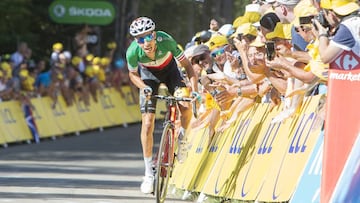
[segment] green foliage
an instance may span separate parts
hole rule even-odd
[[[232,23],[236,16],[243,15],[244,7],[250,1],[246,0],[203,0],[203,2],[194,0],[107,0],[122,11],[121,5],[126,5],[125,13],[119,15],[121,23],[126,23],[120,25],[120,29],[115,30],[115,21],[109,25],[100,27],[101,39],[102,39],[101,50],[105,49],[106,43],[111,40],[115,39],[116,32],[120,32],[126,35],[129,23],[137,16],[148,16],[154,19],[157,25],[157,30],[163,30],[171,34],[182,46],[191,40],[195,33],[209,28],[210,19],[214,17],[222,23]],[[62,42],[67,50],[72,50],[75,33],[81,29],[82,25],[76,25],[56,24],[49,19],[48,8],[52,1],[46,0],[0,0],[0,11],[2,15],[0,19],[0,54],[11,53],[16,51],[17,44],[21,41],[27,42],[33,51],[33,56],[35,59],[44,58],[48,59],[50,55],[52,44],[56,42]],[[135,4],[138,4],[138,9],[132,9]],[[225,4],[229,8],[223,8]],[[119,44],[125,44],[124,41]]]

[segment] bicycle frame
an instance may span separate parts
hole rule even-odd
[[[155,178],[154,189],[157,203],[163,203],[166,198],[169,180],[172,175],[174,165],[175,151],[174,152],[175,146],[175,122],[177,118],[178,109],[178,102],[181,101],[191,102],[194,101],[190,98],[180,98],[176,97],[168,96],[155,95],[154,98],[161,99],[166,101],[167,110],[163,126],[164,127],[156,160],[156,169],[154,173]]]

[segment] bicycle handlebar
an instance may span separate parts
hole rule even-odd
[[[180,97],[169,96],[159,95],[154,95],[153,97],[157,98],[158,99],[172,101],[179,101],[192,102],[193,100],[192,98]]]
[[[197,112],[196,103],[196,99],[192,98],[182,97],[166,96],[162,95],[153,95],[150,97],[153,97],[157,99],[165,100],[169,101],[173,101],[180,102],[178,101],[191,102],[193,104],[192,107],[193,114],[196,119],[197,117]]]

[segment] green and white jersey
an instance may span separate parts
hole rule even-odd
[[[156,31],[156,47],[155,60],[150,59],[145,53],[135,40],[131,43],[126,53],[126,57],[129,71],[133,71],[136,72],[139,64],[144,67],[150,70],[161,70],[165,67],[170,64],[170,63],[175,57],[179,62],[185,57],[183,51],[178,48],[177,43],[170,35],[162,31]]]

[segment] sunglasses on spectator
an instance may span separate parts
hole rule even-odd
[[[144,44],[146,40],[146,42],[148,42],[152,41],[154,38],[154,37],[153,33],[149,34],[144,36],[145,37],[140,37],[136,38],[138,44]]]
[[[223,48],[219,48],[211,52],[211,56],[214,58],[217,56],[221,55],[221,54],[225,53],[225,47],[221,47]]]
[[[205,60],[206,59],[206,55],[205,54],[201,54],[201,55],[194,57],[193,57],[191,61],[195,64],[199,64],[199,62]]]
[[[310,31],[311,29],[311,27],[299,26],[301,27],[295,27],[295,31],[298,32],[300,32],[300,29],[304,32]]]

